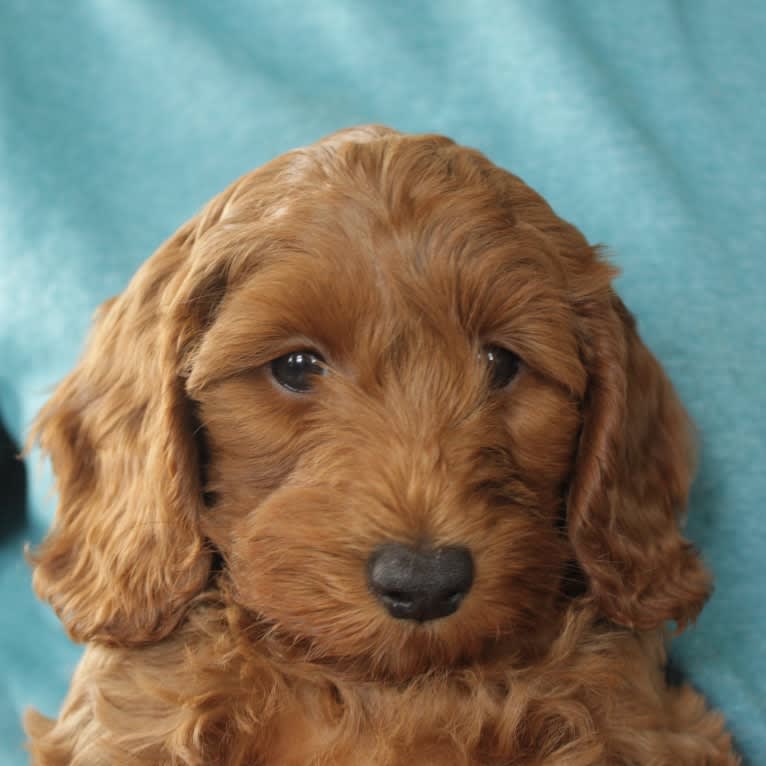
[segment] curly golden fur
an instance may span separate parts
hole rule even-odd
[[[234,183],[180,230],[140,269],[124,293],[101,307],[86,353],[41,412],[34,431],[56,470],[59,506],[53,529],[34,556],[36,592],[53,605],[72,637],[88,646],[57,721],[30,712],[26,722],[34,764],[41,766],[272,766],[490,765],[495,766],[732,766],[738,763],[722,721],[690,687],[670,688],[664,680],[664,621],[674,620],[681,629],[698,614],[709,592],[710,578],[678,527],[692,475],[692,440],[688,420],[665,374],[640,339],[632,318],[610,286],[614,271],[572,226],[558,218],[538,194],[479,154],[438,136],[411,136],[375,126],[346,130],[275,160]],[[471,552],[476,577],[456,612],[437,620],[394,619],[371,592],[366,572],[372,551],[390,540],[413,547],[461,546]],[[327,365],[304,394],[287,391],[274,381],[270,361],[302,348],[319,352]],[[489,386],[486,346],[511,349],[522,361],[517,376],[505,387]]]

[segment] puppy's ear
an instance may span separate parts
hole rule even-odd
[[[687,500],[693,465],[693,437],[690,422],[666,375],[639,337],[633,318],[612,291],[607,300],[591,303],[584,312],[584,353],[589,371],[589,385],[577,463],[568,504],[568,527],[576,555],[589,580],[591,592],[606,615],[618,623],[637,629],[651,629],[666,620],[675,620],[680,628],[696,617],[710,592],[710,579],[693,547],[680,535],[679,522]]]
[[[53,527],[39,549],[29,556],[35,566],[34,585],[39,596],[50,602],[75,640],[131,645],[159,640],[175,627],[192,597],[204,587],[209,574],[210,554],[197,526],[203,504],[193,411],[184,391],[183,369],[192,345],[202,332],[225,288],[220,272],[213,268],[198,241],[220,217],[226,201],[222,194],[167,242],[140,268],[124,293],[100,307],[86,350],[77,367],[63,380],[37,418],[30,435],[53,460],[59,502]]]

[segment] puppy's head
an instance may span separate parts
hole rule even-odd
[[[209,580],[211,553],[220,552],[229,593],[287,641],[304,643],[317,658],[364,663],[374,670],[403,674],[477,658],[494,641],[522,651],[537,643],[562,607],[573,566],[583,577],[584,594],[617,623],[641,629],[694,617],[707,595],[708,577],[677,525],[690,482],[690,442],[686,417],[667,379],[636,333],[633,321],[610,287],[613,272],[575,229],[558,218],[537,194],[478,154],[437,136],[410,137],[377,127],[345,131],[282,157],[239,181],[184,227],[147,262],[121,296],[103,307],[84,358],[42,411],[35,429],[57,472],[60,503],[54,528],[36,555],[35,587],[54,605],[75,638],[129,644],[158,640],[174,629],[192,598]]]

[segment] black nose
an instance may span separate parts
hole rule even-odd
[[[378,547],[368,559],[368,580],[370,589],[394,618],[415,620],[423,622],[447,616],[455,612],[472,585],[474,573],[473,560],[469,549],[457,546],[418,550],[399,543],[387,543]]]

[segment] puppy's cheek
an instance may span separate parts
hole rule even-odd
[[[280,396],[265,374],[253,374],[225,380],[212,386],[200,395],[199,418],[205,427],[207,449],[211,457],[208,467],[208,490],[223,498],[230,508],[249,508],[262,497],[281,486],[294,468],[299,455],[306,449],[305,430],[299,428],[300,419],[290,408],[290,400]]]
[[[357,653],[359,646],[345,645],[344,635],[366,630],[380,618],[380,612],[367,588],[366,563],[370,546],[351,530],[339,497],[334,502],[325,490],[287,488],[274,494],[254,511],[236,522],[227,558],[237,600],[245,607],[260,615],[294,637],[315,639],[333,644],[333,651]]]
[[[482,629],[488,633],[493,630],[509,637],[515,642],[524,642],[533,637],[550,619],[558,608],[560,580],[568,553],[568,543],[544,517],[526,518],[524,511],[519,509],[497,523],[490,536],[482,538],[477,557],[477,576],[474,590],[475,604],[470,603],[470,596],[466,606],[476,607],[478,613],[470,618],[477,625],[486,621]]]
[[[533,376],[518,392],[516,404],[509,415],[507,425],[513,448],[513,453],[520,471],[530,483],[541,489],[548,487],[557,489],[568,476],[574,459],[581,418],[578,402],[561,389]]]

